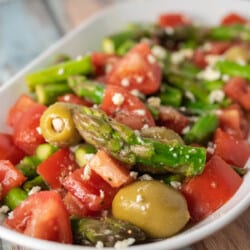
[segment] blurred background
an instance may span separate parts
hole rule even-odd
[[[2,84],[28,63],[62,36],[80,24],[85,19],[102,9],[121,0],[0,0],[0,85]]]

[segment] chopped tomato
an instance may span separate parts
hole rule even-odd
[[[226,94],[227,95],[235,101],[239,103],[242,107],[249,111],[250,111],[250,85],[244,78],[238,77],[233,77],[235,78],[231,78],[227,83],[224,88],[224,90]]]
[[[91,103],[83,98],[80,97],[74,94],[66,94],[62,96],[57,97],[57,101],[62,102],[71,103],[75,104],[82,105],[90,107],[92,106],[92,103]]]
[[[54,189],[58,189],[62,187],[62,183],[66,177],[78,167],[77,163],[75,162],[73,154],[72,154],[68,148],[64,148],[58,150],[54,153],[37,167],[37,171],[42,177],[49,186]]]
[[[230,48],[233,44],[232,42],[222,41],[218,41],[214,42],[210,41],[209,43],[208,41],[208,48],[200,47],[195,50],[193,57],[193,61],[197,67],[198,66],[200,68],[204,68],[207,66],[207,62],[206,57],[209,55],[220,55],[222,54]]]
[[[11,161],[14,165],[18,163],[25,155],[25,153],[15,145],[13,139],[12,135],[4,133],[0,133],[0,160],[7,160]]]
[[[13,210],[12,215],[7,218],[4,222],[4,225],[12,229],[29,236],[41,239],[59,242],[64,243],[72,243],[72,235],[70,222],[69,215],[59,194],[54,191],[41,191],[30,196],[17,207]]]
[[[159,125],[164,126],[173,130],[178,133],[181,133],[184,128],[188,125],[189,121],[187,117],[179,112],[175,109],[171,107],[167,106],[161,106],[160,109],[160,111],[158,123]]]
[[[215,155],[206,164],[204,172],[200,175],[192,178],[182,185],[182,192],[187,200],[188,206],[191,216],[193,220],[198,221],[206,217],[212,213],[227,202],[234,194],[242,183],[242,179],[226,162],[222,160],[219,156]]]
[[[1,199],[6,195],[9,190],[15,187],[19,187],[26,179],[25,177],[20,170],[17,169],[10,161],[6,160],[0,160],[0,199]]]
[[[92,62],[94,66],[95,70],[95,75],[97,76],[101,76],[106,74],[113,66],[116,62],[120,60],[120,59],[121,58],[114,54],[110,54],[99,52],[93,52],[91,55]]]
[[[95,217],[98,216],[98,212],[96,212],[88,210],[86,206],[75,196],[69,192],[67,192],[63,199],[63,201],[70,215],[76,216],[78,217],[95,216]]]
[[[18,124],[20,119],[26,111],[36,104],[36,102],[29,96],[25,94],[22,94],[12,107],[10,109],[7,118],[7,123],[11,128],[15,127],[15,124]]]
[[[219,127],[225,132],[232,135],[236,138],[241,139],[246,139],[248,135],[249,128],[247,120],[243,112],[239,106],[240,105],[235,104],[223,109],[221,109],[218,116],[219,118]]]
[[[30,155],[34,154],[36,149],[38,145],[44,143],[45,141],[43,137],[40,132],[40,118],[46,108],[44,105],[38,104],[34,104],[34,105],[24,112],[18,122],[19,123],[15,125],[13,137],[15,144],[26,153]]]
[[[215,145],[215,153],[218,155],[228,163],[236,166],[242,168],[244,167],[250,155],[250,147],[249,143],[245,140],[243,140],[237,139],[230,135],[224,132],[220,129],[217,129],[215,135],[215,141],[214,139]]]
[[[164,13],[159,16],[158,21],[159,26],[164,27],[174,27],[187,25],[191,23],[190,19],[186,16],[182,14],[178,13]]]
[[[77,169],[64,180],[63,185],[66,190],[78,198],[84,205],[88,210],[93,211],[101,211],[110,208],[112,203],[113,198],[116,193],[118,189],[112,187],[98,175],[86,165],[84,168]]]
[[[129,170],[118,161],[102,150],[99,150],[95,155],[90,161],[89,163],[89,167],[96,172],[99,176],[113,187],[117,188],[129,183],[133,181],[133,178],[129,175]]]
[[[233,12],[228,14],[224,17],[223,17],[221,21],[221,25],[226,25],[241,24],[245,24],[249,22],[246,18],[236,13]]]
[[[120,86],[111,85],[107,85],[105,93],[100,108],[105,111],[108,115],[112,117],[118,121],[129,126],[134,129],[140,129],[146,124],[150,126],[155,126],[154,120],[151,114],[143,102],[139,100],[136,96],[132,95],[129,91],[124,88]]]
[[[150,94],[154,93],[159,89],[161,81],[162,75],[161,67],[159,65],[156,59],[152,54],[149,45],[146,43],[139,43],[128,52],[122,59],[115,63],[113,67],[107,75],[106,79],[108,84],[120,85],[130,90],[136,89],[140,91],[145,94]]]

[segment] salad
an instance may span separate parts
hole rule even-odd
[[[222,18],[221,23],[214,27],[198,26],[188,16],[178,13],[164,13],[153,23],[131,23],[123,30],[105,37],[102,42],[102,51],[96,51],[73,59],[67,55],[58,55],[48,67],[26,75],[26,84],[30,94],[22,94],[8,112],[6,122],[13,133],[0,132],[0,200],[3,226],[32,237],[69,244],[117,248],[166,238],[176,234],[193,223],[201,221],[222,206],[233,196],[240,186],[247,170],[245,166],[250,154],[250,146],[248,141],[250,100],[250,31],[249,20],[236,13],[231,13]]]

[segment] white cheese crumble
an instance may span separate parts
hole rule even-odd
[[[108,73],[112,70],[113,66],[112,64],[108,63],[105,67],[105,73]]]
[[[181,183],[177,181],[171,181],[170,184],[173,188],[178,189],[182,188],[181,187]]]
[[[78,55],[76,58],[77,61],[81,60],[83,57],[82,55]]]
[[[206,42],[203,46],[202,49],[207,52],[208,50],[209,52],[212,48],[212,46],[210,42]]]
[[[10,210],[8,206],[6,205],[2,205],[0,208],[0,212],[1,214],[5,214]]]
[[[206,80],[211,81],[218,80],[220,78],[221,74],[219,71],[215,70],[214,69],[210,67],[206,67],[205,69],[197,74],[197,78],[202,80]]]
[[[131,94],[141,99],[145,99],[145,95],[138,90],[136,89],[134,89],[130,91]]]
[[[58,73],[58,75],[63,75],[64,73],[64,69],[63,68],[59,68]]]
[[[126,239],[122,241],[117,241],[114,246],[115,249],[127,248],[129,246],[135,243],[135,239],[133,238],[129,238],[127,239]]]
[[[167,54],[166,50],[162,47],[158,45],[154,45],[156,46],[153,46],[152,50],[152,54],[157,58],[161,60],[165,59],[167,55]]]
[[[135,79],[138,84],[141,84],[143,82],[144,78],[143,76],[137,75],[139,76],[135,76]]]
[[[190,126],[186,126],[182,131],[181,133],[184,134],[188,133],[190,130]]]
[[[42,132],[40,127],[37,127],[36,130],[39,135],[42,135]]]
[[[123,104],[121,103],[123,103],[125,99],[123,95],[120,93],[115,93],[112,98],[112,100],[113,104],[119,106]]]
[[[147,102],[151,107],[158,108],[160,107],[161,101],[159,97],[149,97],[147,100]]]
[[[61,132],[62,131],[64,127],[64,123],[62,119],[61,118],[57,118],[57,117],[53,119],[52,120],[52,125],[53,129],[57,132]]]
[[[104,199],[105,195],[104,191],[103,191],[101,188],[99,192],[100,194],[100,198],[103,199]]]
[[[133,178],[136,179],[137,179],[138,175],[138,172],[134,171],[130,171],[129,175]]]
[[[156,59],[152,54],[148,54],[147,59],[150,64],[155,64],[156,63]]]
[[[193,55],[193,50],[191,49],[182,49],[178,51],[172,53],[171,58],[171,62],[174,64],[179,64],[186,59],[190,59]]]
[[[99,249],[104,247],[104,245],[102,241],[97,241],[96,246],[95,247]]]
[[[223,75],[222,76],[222,80],[225,82],[229,81],[230,77],[230,76],[225,74]]]
[[[224,91],[220,89],[215,90],[211,91],[211,94],[210,92],[208,99],[209,97],[209,102],[213,104],[213,103],[220,102],[224,99],[225,95]]]
[[[170,27],[167,27],[164,29],[166,34],[171,35],[174,33],[174,28]]]
[[[210,186],[213,188],[216,188],[217,186],[216,182],[211,182]]]
[[[90,178],[91,171],[91,167],[87,164],[84,168],[83,170],[83,174],[81,176],[82,179],[85,180],[89,180]]]
[[[242,66],[246,65],[246,61],[241,58],[238,58],[237,61],[238,64]]]
[[[144,174],[138,178],[140,179],[138,180],[153,180],[153,179],[150,175],[146,174]]]
[[[130,84],[130,82],[128,78],[123,78],[121,81],[121,85],[124,87],[128,87]]]
[[[142,128],[142,129],[146,129],[150,127],[149,126],[148,124],[144,124]]]
[[[195,100],[195,96],[191,93],[193,92],[187,91],[185,91],[185,96],[192,102],[196,101]]]
[[[29,196],[39,192],[41,189],[41,187],[39,186],[33,186],[32,188],[28,193]]]
[[[144,116],[146,113],[147,112],[143,109],[135,109],[134,111],[133,109],[133,113],[134,113],[140,116]]]
[[[136,194],[136,202],[138,203],[143,201],[143,199],[142,195],[138,194],[137,196]]]
[[[85,154],[84,155],[84,160],[89,161],[95,156],[95,154],[89,153]]]
[[[205,58],[205,60],[209,66],[214,66],[217,62],[222,60],[223,58],[222,56],[218,55],[207,55]]]

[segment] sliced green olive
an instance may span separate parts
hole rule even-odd
[[[72,116],[70,106],[68,103],[57,102],[46,109],[41,118],[40,123],[41,131],[46,141],[54,145],[61,147],[71,146],[77,144],[81,139],[81,138],[75,126]]]
[[[250,54],[249,50],[241,46],[233,46],[225,52],[225,56],[224,54],[226,60],[237,62],[241,61],[246,63],[250,61]]]
[[[116,195],[112,204],[112,213],[115,218],[127,221],[141,228],[150,238],[166,238],[180,231],[187,223],[190,217],[186,201],[180,192],[161,182],[152,180],[153,181],[137,181],[121,189]]]

